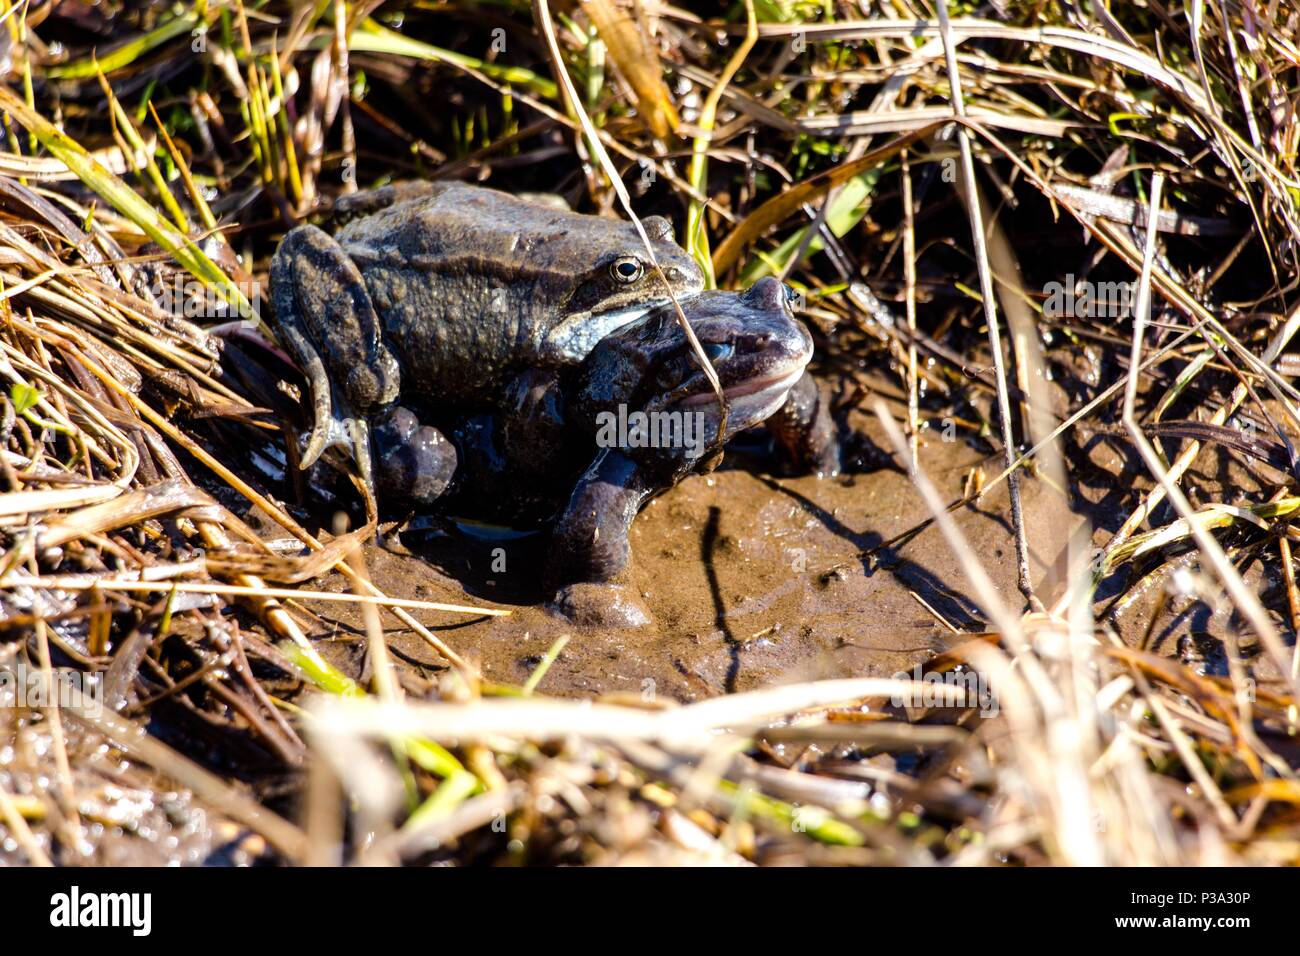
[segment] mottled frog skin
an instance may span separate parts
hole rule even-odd
[[[629,531],[633,518],[646,501],[690,474],[718,463],[722,445],[736,433],[763,423],[790,405],[792,393],[811,385],[815,397],[799,406],[805,417],[797,424],[783,421],[791,461],[826,460],[834,451],[834,433],[812,378],[805,371],[814,351],[810,334],[791,312],[789,290],[776,280],[766,277],[745,293],[704,292],[684,304],[686,317],[714,368],[727,403],[725,420],[716,396],[671,309],[666,307],[607,336],[584,361],[566,404],[570,426],[587,440],[591,459],[555,523],[547,572],[552,583],[610,580],[626,567],[630,558]],[[664,422],[696,421],[700,439],[692,444],[671,441],[662,447],[635,441],[611,446],[606,423],[637,411]]]
[[[459,450],[459,470],[445,500],[448,511],[513,525],[548,527],[552,539],[542,577],[554,588],[577,582],[613,582],[630,563],[629,530],[642,504],[690,474],[714,466],[720,459],[719,447],[738,432],[765,423],[779,422],[777,447],[796,468],[835,455],[835,436],[819,392],[805,369],[814,351],[808,331],[789,311],[787,288],[767,277],[745,293],[703,292],[683,303],[685,315],[714,368],[728,404],[725,429],[717,399],[670,305],[606,335],[578,367],[522,375],[497,409],[462,416],[431,413]],[[381,457],[406,469],[390,492],[421,480],[419,456],[411,453],[400,435],[377,431],[375,443]],[[636,423],[639,417],[650,429],[619,428],[617,423]]]

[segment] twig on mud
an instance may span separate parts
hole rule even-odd
[[[1023,636],[1019,622],[1002,601],[995,586],[951,517],[950,510],[928,477],[918,467],[912,477],[913,483],[930,509],[933,521],[938,525],[954,554],[958,556],[961,566],[977,595],[984,611],[1012,647],[1018,649],[1023,646]],[[877,400],[875,407],[876,415],[899,456],[905,459],[909,451],[907,442],[883,403]]]
[[[182,593],[217,594],[260,599],[272,598],[349,603],[381,608],[437,611],[485,616],[507,616],[510,610],[409,599],[393,598],[383,594],[321,591],[292,588],[269,587],[264,584],[222,584],[214,582],[186,582],[125,580],[121,578],[67,575],[40,577],[8,576],[0,580],[0,587],[24,586],[68,590],[88,590],[163,593],[174,591]],[[358,587],[365,586],[358,580]]]
[[[914,206],[912,178],[909,150],[904,150],[900,156],[904,216],[903,231],[903,256],[905,276],[905,320],[909,335],[907,354],[908,425],[910,456],[909,473],[914,472],[919,466],[919,387],[917,363],[916,266]]]

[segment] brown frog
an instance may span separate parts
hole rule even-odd
[[[668,286],[650,261],[632,224],[584,215],[484,188],[454,182],[405,184],[348,197],[337,212],[349,222],[333,237],[313,225],[301,226],[286,235],[272,260],[271,281],[278,335],[308,375],[315,419],[302,459],[308,468],[330,444],[350,450],[368,484],[375,472],[370,443],[370,422],[382,428],[392,421],[399,400],[456,407],[490,402],[521,372],[578,364],[604,335],[669,301],[669,285],[679,297],[700,291],[704,278],[695,262],[673,242],[670,222],[657,216],[642,221]],[[442,493],[455,470],[455,450],[441,436],[426,432],[421,439],[434,478],[407,492],[412,505],[427,505]]]

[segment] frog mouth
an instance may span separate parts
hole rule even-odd
[[[723,393],[733,414],[765,405],[779,397],[783,398],[802,376],[807,364],[807,360],[794,363],[792,369],[766,376],[746,380],[724,388]],[[716,394],[710,390],[689,396],[679,403],[683,408],[717,403]]]

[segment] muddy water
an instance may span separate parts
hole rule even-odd
[[[984,626],[958,561],[933,525],[897,544],[886,544],[930,516],[908,477],[895,467],[831,479],[773,477],[742,454],[713,474],[692,476],[645,507],[632,528],[633,564],[626,585],[649,609],[652,622],[636,629],[578,625],[547,610],[535,583],[544,543],[527,541],[485,542],[457,535],[432,538],[407,533],[402,542],[405,554],[377,547],[367,550],[370,573],[392,595],[511,608],[508,618],[462,619],[444,614],[416,614],[460,653],[478,661],[486,680],[521,684],[562,634],[572,638],[541,684],[541,692],[560,695],[663,694],[686,701],[784,682],[848,676],[886,676],[912,667]],[[1005,487],[992,492],[980,507],[960,510],[955,519],[1009,605],[1019,609]],[[363,674],[364,647],[359,616],[345,606],[318,607],[322,651],[354,677]],[[963,480],[973,467],[995,475],[998,467],[966,444],[932,440],[923,446],[923,463],[948,500],[961,496]],[[444,663],[415,633],[388,631],[411,691],[420,692]],[[1026,510],[1041,511],[1042,485],[1026,487]],[[1036,572],[1040,577],[1056,555],[1051,549],[1038,556]],[[341,589],[345,582],[335,575],[325,585]]]

